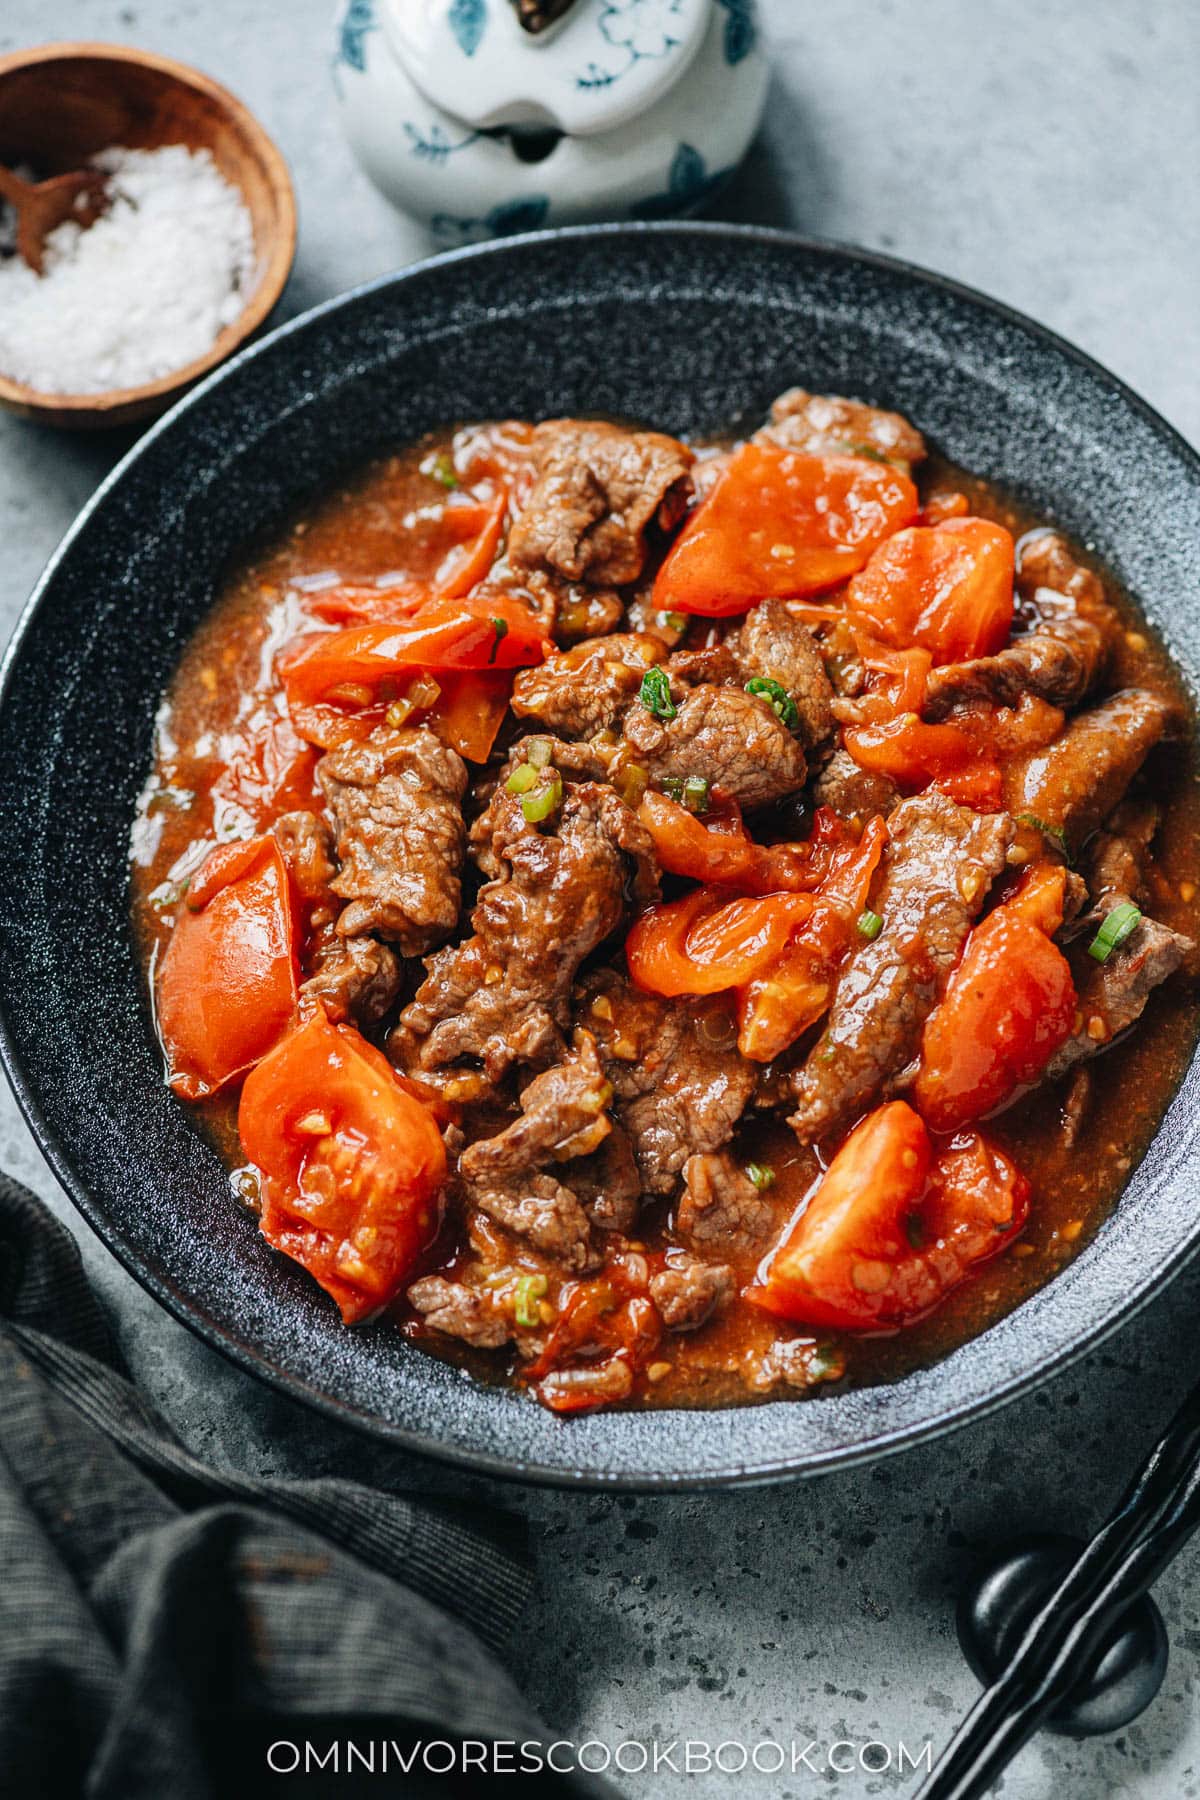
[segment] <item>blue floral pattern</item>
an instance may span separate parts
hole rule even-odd
[[[481,218],[466,218],[445,214],[435,215],[429,224],[436,243],[445,247],[453,247],[540,228],[547,220],[551,202],[547,196],[530,196],[526,198],[499,204]]]
[[[727,63],[732,66],[736,65],[752,52],[757,42],[757,26],[755,17],[754,0],[717,0],[717,4],[723,8],[727,15],[724,33],[724,51]]]
[[[359,73],[366,72],[366,40],[369,34],[378,28],[374,0],[348,0],[340,21],[338,32],[338,59]]]
[[[678,18],[681,0],[605,0],[604,9],[599,20],[600,29],[607,41],[616,47],[628,50],[634,60],[664,57],[679,45],[680,38],[672,32],[672,20]]]
[[[449,24],[464,55],[473,58],[483,38],[488,20],[487,0],[453,0],[448,16]]]
[[[665,193],[637,203],[630,208],[631,217],[648,220],[673,217],[696,210],[714,195],[732,175],[733,169],[727,168],[710,175],[703,156],[690,144],[681,143],[674,156]]]
[[[411,156],[435,164],[443,163],[456,153],[475,143],[484,134],[473,130],[457,140],[452,138],[441,124],[435,121],[423,129],[409,120],[403,123],[403,131],[409,143]]]
[[[607,67],[592,60],[576,79],[577,88],[589,91],[612,86],[640,61],[660,60],[678,49],[682,40],[673,30],[673,24],[678,18],[682,0],[605,0],[598,27],[614,50],[625,52],[625,60],[616,67]]]

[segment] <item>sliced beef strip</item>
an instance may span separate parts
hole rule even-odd
[[[1071,958],[1079,1006],[1079,1027],[1049,1062],[1044,1079],[1053,1081],[1085,1059],[1098,1053],[1139,1019],[1153,990],[1174,973],[1195,948],[1192,940],[1145,916],[1133,933],[1100,964],[1086,954],[1086,943],[1094,933],[1090,930],[1074,949]],[[1124,894],[1108,893],[1096,910],[1096,922],[1127,899]]]
[[[391,948],[372,936],[342,937],[333,929],[342,905],[331,888],[337,871],[331,830],[325,820],[309,811],[298,811],[279,817],[273,828],[301,899],[306,903],[310,940],[306,977],[300,993],[320,999],[333,1020],[352,1019],[361,1026],[375,1024],[387,1013],[399,994],[402,978],[401,963]]]
[[[815,806],[827,806],[851,823],[862,824],[875,815],[888,816],[900,800],[900,790],[887,776],[862,769],[845,749],[835,751],[816,777],[812,791]]]
[[[519,576],[512,570],[505,585],[525,599],[545,632],[560,644],[572,644],[616,631],[625,618],[625,605],[621,596],[613,590],[596,588],[573,582],[544,570],[532,570]]]
[[[400,960],[389,946],[368,935],[344,939],[334,936],[327,937],[314,956],[312,973],[302,985],[300,993],[321,999],[329,1016],[336,1021],[351,1019],[362,1027],[376,1024],[388,1013],[398,997],[403,979]]]
[[[511,703],[515,717],[533,720],[566,739],[581,739],[618,722],[637,695],[647,670],[663,660],[666,647],[650,635],[627,633],[599,637],[552,656],[540,666],[523,670],[514,680]]]
[[[613,1094],[601,1064],[594,1037],[586,1029],[578,1028],[574,1035],[572,1053],[559,1064],[534,1077],[520,1095],[521,1116],[496,1136],[476,1141],[461,1155],[459,1173],[467,1181],[496,1183],[552,1162],[562,1162],[594,1152],[612,1129],[606,1110]]]
[[[757,1391],[767,1393],[782,1387],[798,1391],[808,1390],[822,1383],[840,1380],[845,1373],[846,1361],[844,1351],[837,1347],[804,1338],[776,1340],[762,1356],[756,1356],[753,1369],[749,1377],[749,1385]]]
[[[298,895],[311,907],[318,908],[316,916],[310,915],[311,923],[318,927],[329,922],[339,909],[331,885],[337,873],[332,831],[324,819],[311,811],[300,810],[279,816],[272,827]]]
[[[646,1193],[669,1194],[690,1154],[718,1150],[728,1140],[754,1092],[758,1071],[737,1052],[734,1023],[719,1002],[667,1001],[635,990],[624,976],[612,969],[598,969],[583,980],[577,1014],[595,1034],[606,1073],[616,1095],[615,1112],[630,1139]]]
[[[801,388],[794,388],[781,395],[771,406],[770,422],[758,435],[791,449],[812,454],[860,453],[864,450],[908,470],[926,457],[926,446],[920,433],[900,414],[879,409],[853,399],[812,394]]]
[[[811,631],[791,615],[782,601],[768,598],[750,610],[740,625],[717,644],[675,651],[665,665],[671,680],[692,687],[708,684],[744,684],[748,679],[765,677],[779,682],[795,701],[800,717],[798,736],[806,749],[815,749],[831,737],[834,724],[832,709],[833,692],[819,647]]]
[[[725,790],[747,808],[770,804],[800,790],[808,772],[802,744],[779,720],[767,701],[736,686],[705,685],[692,689],[680,703],[675,718],[664,722],[642,705],[631,706],[624,722],[625,741],[632,759],[647,769],[651,779],[701,777]]]
[[[499,873],[480,892],[472,917],[473,936],[464,944],[440,951],[427,962],[427,978],[401,1019],[402,1033],[393,1048],[405,1059],[414,1054],[419,1068],[432,1071],[467,1057],[480,1059],[490,1080],[496,1081],[517,1062],[546,1065],[562,1055],[570,987],[581,961],[617,928],[625,914],[626,888],[638,853],[653,863],[650,840],[612,789],[586,783],[569,787],[556,825],[539,830],[525,820],[517,798],[500,787],[492,801],[492,859]]]
[[[428,1275],[413,1283],[407,1291],[407,1299],[429,1328],[478,1348],[498,1348],[513,1340],[513,1322],[495,1302],[492,1296],[436,1275]]]
[[[348,742],[323,756],[316,772],[335,824],[340,871],[331,886],[348,903],[337,921],[338,934],[348,938],[371,932],[394,942],[405,956],[420,956],[457,924],[461,900],[460,870],[466,841],[460,804],[468,781],[463,760],[425,727],[400,730],[382,726],[361,743]]]
[[[1079,562],[1067,541],[1051,529],[1028,534],[1018,545],[1016,580],[1018,591],[1025,600],[1034,600],[1042,590],[1048,590],[1075,603],[1083,615],[1091,619],[1109,633],[1119,629],[1117,615],[1106,597],[1102,581],[1096,573]]]
[[[641,1178],[628,1135],[620,1124],[615,1124],[598,1150],[572,1164],[570,1174],[572,1190],[583,1206],[595,1230],[628,1233],[633,1229],[641,1206],[642,1189]]]
[[[550,747],[550,764],[570,784],[582,777],[589,784],[611,781],[619,764],[618,752],[613,745],[528,737],[516,741],[500,770],[488,805],[471,827],[468,839],[473,857],[484,874],[494,877],[501,872],[496,846],[504,843],[504,834],[496,831],[497,810],[510,811],[513,801],[506,784],[511,771],[528,760],[533,743]],[[604,805],[605,825],[619,848],[630,858],[631,866],[627,881],[627,896],[635,905],[646,905],[660,897],[660,871],[651,840],[632,810],[621,803],[615,793],[610,793]]]
[[[1149,754],[1172,721],[1172,708],[1160,697],[1144,689],[1130,688],[1117,692],[1093,708],[1073,716],[1050,746],[1009,762],[1004,769],[1004,803],[1012,815],[1030,815],[1064,837],[1072,853],[1081,847],[1120,801]]]
[[[918,1050],[921,1030],[957,961],[969,931],[1005,861],[1014,830],[1007,814],[981,815],[932,793],[904,801],[891,813],[882,884],[871,906],[884,920],[879,936],[856,947],[838,980],[825,1031],[792,1082],[799,1104],[790,1121],[802,1143],[814,1142],[850,1122],[874,1101],[887,1081],[900,1073]]]
[[[934,669],[927,684],[923,715],[930,720],[944,719],[958,706],[982,700],[1013,707],[1027,693],[1069,710],[1075,707],[1099,684],[1120,631],[1120,618],[1107,599],[1098,575],[1077,562],[1064,539],[1048,531],[1021,542],[1017,585],[1031,615],[1029,629],[996,655]]]
[[[656,519],[666,529],[678,521],[689,499],[692,452],[674,439],[655,432],[632,432],[608,423],[567,419],[546,422],[534,432],[537,480],[510,532],[507,557],[517,570],[542,568],[595,586],[618,587],[638,580],[645,560],[647,527]]]
[[[650,1278],[649,1291],[667,1330],[681,1332],[696,1330],[707,1322],[732,1296],[734,1289],[733,1271],[728,1265],[707,1263],[695,1256],[676,1257],[665,1269]]]
[[[465,1184],[468,1201],[513,1235],[527,1241],[533,1248],[575,1274],[594,1266],[598,1259],[592,1247],[589,1217],[578,1198],[569,1188],[545,1171],[521,1175],[504,1184],[492,1185],[486,1180]]]
[[[728,642],[743,680],[759,676],[777,680],[790,694],[800,713],[799,737],[807,750],[817,748],[831,736],[834,724],[831,708],[833,692],[820,650],[811,631],[789,612],[783,600],[766,599],[750,610]]]
[[[702,1252],[716,1251],[744,1257],[764,1247],[775,1225],[774,1211],[769,1201],[726,1151],[691,1156],[683,1167],[685,1190],[675,1215],[675,1234],[685,1243]]]
[[[1144,896],[1150,848],[1160,823],[1160,809],[1152,802],[1126,800],[1119,805],[1088,845],[1085,863],[1085,877],[1088,891],[1095,902],[1109,894],[1124,896],[1139,904]]]

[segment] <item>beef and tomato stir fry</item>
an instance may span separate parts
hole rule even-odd
[[[134,832],[135,889],[171,1086],[206,1114],[265,1237],[317,1280],[350,1325],[381,1314],[428,1347],[513,1378],[550,1409],[746,1400],[883,1374],[969,1335],[1047,1274],[1111,1201],[1165,1106],[1191,1039],[1186,984],[1196,897],[1189,721],[1180,683],[1133,613],[1061,537],[1019,519],[977,483],[929,467],[920,433],[899,415],[791,390],[748,442],[696,449],[661,433],[587,419],[468,427],[384,462],[306,516],[238,576],[188,651],[160,719],[157,759]]]

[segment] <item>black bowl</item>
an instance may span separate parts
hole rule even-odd
[[[1150,1150],[1100,1234],[1053,1283],[945,1361],[894,1384],[821,1399],[720,1411],[608,1414],[564,1422],[517,1393],[476,1383],[379,1326],[351,1332],[298,1268],[273,1253],[230,1199],[224,1170],[164,1085],[130,933],[126,855],[130,817],[150,760],[154,708],[175,663],[238,546],[308,493],[373,452],[461,418],[582,412],[636,416],[674,432],[694,432],[754,416],[788,383],[861,396],[908,413],[951,458],[1000,483],[1096,551],[1140,599],[1190,680],[1200,663],[1200,461],[1156,415],[1099,367],[1028,321],[959,287],[888,259],[759,231],[716,226],[611,227],[541,235],[447,256],[344,297],[285,327],[206,382],[143,439],[85,509],[42,579],[9,652],[0,697],[0,924],[3,1057],[22,1106],[55,1172],[110,1249],[171,1311],[242,1366],[339,1418],[465,1466],[526,1479],[633,1488],[717,1485],[814,1472],[902,1448],[996,1407],[1087,1349],[1150,1297],[1200,1242],[1200,1074],[1194,1063]]]

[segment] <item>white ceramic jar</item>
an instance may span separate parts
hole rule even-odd
[[[439,245],[455,245],[524,229],[605,218],[651,218],[683,214],[698,207],[737,167],[761,120],[769,71],[759,43],[754,0],[576,0],[558,20],[534,34],[523,28],[512,0],[344,0],[337,15],[334,81],[344,130],[361,165],[390,201],[428,226]]]

